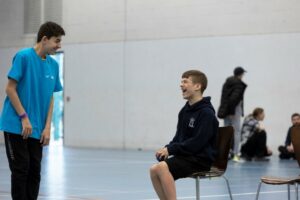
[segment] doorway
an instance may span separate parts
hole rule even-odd
[[[50,144],[53,145],[62,145],[63,143],[63,124],[64,104],[63,91],[59,91],[61,92],[55,92],[53,96],[54,98],[54,103],[52,119],[51,128],[51,139]],[[55,59],[57,62],[59,66],[59,72],[60,80],[63,87],[64,85],[64,53],[62,52],[58,52],[54,55],[50,56]]]

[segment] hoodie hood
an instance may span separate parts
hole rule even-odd
[[[213,111],[214,114],[215,112],[215,111],[211,103],[211,97],[203,97],[200,101],[193,104],[194,105],[189,105],[188,101],[186,104],[187,108],[187,110],[189,110],[194,111],[202,109],[209,109]]]

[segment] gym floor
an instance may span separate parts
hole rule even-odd
[[[42,177],[39,200],[156,200],[158,199],[153,189],[149,176],[149,167],[156,162],[153,151],[115,150],[87,149],[73,148],[58,146],[51,146],[44,149]],[[241,163],[236,163],[229,161],[227,172],[225,174],[229,180],[234,200],[254,200],[261,175],[286,176],[295,176],[299,175],[299,168],[297,162],[293,160],[280,160],[274,155],[269,161],[253,161]],[[202,179],[200,182],[200,191],[201,199],[212,199],[225,200],[229,199],[227,188],[224,179],[220,178]],[[8,166],[4,145],[0,145],[0,200],[10,200],[10,172]],[[280,200],[287,199],[287,186],[266,185],[262,185],[259,199],[265,199]],[[177,180],[176,184],[178,200],[183,199],[195,199],[195,180],[189,178]],[[295,199],[294,187],[292,185],[291,190],[291,199]]]

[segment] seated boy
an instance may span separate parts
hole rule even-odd
[[[210,101],[210,97],[203,97],[203,93],[207,86],[207,79],[205,74],[196,70],[191,70],[183,73],[180,86],[182,91],[183,98],[187,100],[186,103],[179,113],[176,133],[172,141],[163,148],[159,149],[156,153],[157,159],[161,161],[150,168],[150,175],[153,186],[160,200],[176,200],[175,180],[186,177],[198,171],[209,170],[213,161],[214,161],[216,154],[214,147],[216,140],[219,123],[215,116],[215,111]]]
[[[279,155],[280,159],[286,159],[295,158],[295,156],[293,146],[291,140],[291,128],[295,126],[299,126],[300,124],[300,114],[298,113],[294,113],[291,117],[292,125],[288,130],[287,136],[286,137],[285,146],[279,146],[278,149],[280,153]]]

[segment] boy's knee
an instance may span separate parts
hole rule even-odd
[[[157,165],[158,164],[155,164],[151,166],[150,169],[150,174],[153,175],[157,174],[158,169],[156,168],[158,168]]]
[[[166,170],[168,170],[168,166],[167,166],[166,162],[159,162],[159,163],[152,165],[150,169],[150,174],[153,175],[157,175],[162,172]]]

